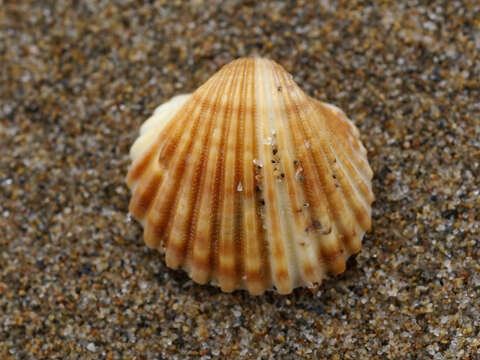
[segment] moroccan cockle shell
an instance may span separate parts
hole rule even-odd
[[[359,131],[342,111],[334,106],[314,100],[303,92],[281,66],[270,60],[259,58],[241,58],[225,66],[192,94],[177,96],[159,107],[144,124],[131,150],[132,165],[127,176],[127,182],[133,193],[129,211],[144,225],[144,238],[147,246],[164,251],[167,267],[185,269],[193,280],[202,284],[209,282],[228,292],[238,289],[247,289],[251,294],[258,295],[272,288],[283,294],[291,292],[293,288],[320,283],[328,271],[337,274],[344,271],[348,257],[360,250],[362,237],[371,225],[371,204],[374,198],[371,188],[372,171],[366,157],[366,151],[359,139]]]

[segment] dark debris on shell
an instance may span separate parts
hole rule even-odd
[[[480,3],[476,0],[385,2],[343,1],[281,1],[263,2],[217,1],[93,2],[5,1],[0,8],[0,262],[0,359],[49,358],[114,359],[133,358],[204,359],[225,358],[260,359],[279,358],[371,359],[476,359],[480,350],[480,190],[480,106]],[[365,236],[361,253],[348,263],[347,272],[311,289],[298,289],[286,297],[271,293],[255,298],[242,291],[226,294],[211,286],[196,286],[184,273],[168,270],[157,253],[143,245],[141,226],[127,216],[129,195],[124,180],[129,162],[128,152],[140,126],[157,105],[178,94],[193,91],[224,64],[237,57],[256,54],[278,61],[308,94],[341,107],[359,128],[374,172],[373,230]]]

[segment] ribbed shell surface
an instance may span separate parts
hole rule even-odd
[[[363,234],[370,228],[371,206],[374,197],[371,188],[372,173],[357,129],[338,108],[315,100],[305,94],[282,67],[270,60],[259,58],[241,58],[225,66],[191,95],[178,96],[158,108],[142,127],[140,136],[131,149],[132,165],[126,179],[133,194],[129,209],[143,225],[145,242],[150,247],[165,250],[166,266],[185,269],[193,280],[201,284],[209,282],[228,292],[238,289],[246,289],[256,296],[274,287],[279,293],[289,293],[293,288],[321,282],[327,271],[337,274],[344,272],[347,258],[360,250]]]

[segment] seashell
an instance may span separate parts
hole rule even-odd
[[[152,116],[141,126],[140,135],[131,148],[132,163],[126,180],[133,193],[129,210],[144,225],[144,238],[147,246],[164,251],[167,266],[174,269],[183,268],[194,281],[202,284],[210,282],[227,292],[245,288],[255,296],[273,288],[284,295],[296,287],[321,283],[327,272],[338,274],[344,271],[348,257],[360,250],[362,237],[371,225],[371,205],[374,198],[371,188],[372,171],[366,157],[366,151],[359,139],[359,131],[340,109],[307,96],[280,65],[263,58],[241,58],[225,66],[192,94],[178,96],[157,108]]]

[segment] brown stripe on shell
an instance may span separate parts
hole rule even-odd
[[[323,194],[322,199],[315,200],[324,202],[328,210],[329,218],[329,226],[331,226],[334,236],[321,238],[321,246],[322,250],[319,254],[326,262],[330,271],[335,273],[343,271],[345,264],[345,259],[341,254],[343,249],[342,244],[336,238],[343,233],[354,233],[349,224],[349,217],[345,210],[345,206],[342,198],[335,187],[330,173],[330,169],[324,153],[322,147],[325,143],[325,133],[319,132],[315,125],[315,120],[316,114],[311,107],[311,99],[305,101],[303,108],[299,108],[299,114],[302,119],[304,143],[299,144],[300,147],[304,147],[307,153],[311,154],[313,173],[319,181],[317,185],[322,191]],[[292,97],[301,99],[307,96],[295,85],[292,92]],[[305,173],[306,178],[312,175],[309,173]]]
[[[214,209],[212,217],[213,224],[212,233],[212,237],[210,253],[210,267],[213,272],[212,279],[221,287],[222,291],[229,292],[234,291],[237,285],[236,281],[234,259],[234,250],[227,253],[222,253],[220,247],[220,228],[221,214],[223,207],[223,193],[218,189],[223,189],[225,184],[225,177],[229,175],[224,172],[225,158],[224,152],[226,145],[226,141],[230,127],[230,122],[233,112],[233,104],[227,100],[222,106],[221,112],[222,116],[222,124],[218,124],[221,129],[220,145],[217,150],[218,154],[215,172],[216,195],[215,204],[211,207]],[[241,77],[235,76],[228,84],[225,93],[222,97],[229,99],[234,97],[238,82]],[[225,269],[220,267],[220,259],[225,259],[230,258],[232,266]]]
[[[151,172],[145,172],[141,179],[140,178],[139,183],[130,202],[129,207],[129,211],[136,217],[142,219],[148,211],[157,193],[161,179],[159,171],[152,170]]]
[[[213,235],[214,231],[212,228],[214,222],[217,205],[215,193],[218,167],[217,168],[218,155],[220,150],[222,117],[225,107],[223,101],[224,89],[231,85],[229,79],[234,71],[234,68],[229,71],[222,72],[224,79],[219,80],[220,84],[216,92],[211,99],[211,104],[203,122],[206,140],[199,137],[197,141],[203,143],[201,166],[199,170],[199,177],[197,197],[196,199],[191,228],[191,250],[189,254],[191,257],[191,273],[192,279],[199,283],[206,283],[209,279],[211,272],[215,270],[212,260]]]
[[[316,118],[319,120],[309,122],[309,129],[310,135],[307,135],[308,140],[311,144],[311,151],[313,152],[317,168],[321,176],[323,187],[326,194],[328,203],[331,210],[332,220],[336,224],[339,231],[340,238],[342,239],[347,251],[350,253],[358,252],[361,246],[361,242],[356,229],[356,221],[348,206],[348,204],[342,190],[333,179],[334,172],[330,165],[333,161],[333,158],[329,158],[330,152],[328,140],[328,132],[325,131],[325,119],[318,113],[313,102],[308,102],[308,113],[312,119]],[[316,141],[312,141],[312,134],[317,134]]]
[[[233,189],[234,193],[235,214],[234,218],[235,228],[235,238],[234,242],[235,246],[235,255],[236,273],[238,277],[243,279],[244,270],[245,239],[243,236],[242,226],[244,205],[242,199],[242,191],[239,190],[244,187],[241,183],[241,177],[243,157],[244,157],[242,151],[244,140],[244,119],[246,111],[245,95],[248,90],[247,83],[248,73],[250,60],[246,60],[243,65],[242,70],[241,94],[238,100],[238,108],[236,113],[237,117],[237,127],[235,132],[237,137],[236,146],[236,151],[234,173],[235,180]],[[240,278],[238,281],[241,282]]]
[[[235,83],[231,91],[231,97],[233,101],[229,110],[228,127],[224,137],[226,137],[223,149],[223,187],[219,189],[221,201],[219,205],[219,223],[217,264],[218,281],[222,290],[229,292],[237,288],[239,282],[241,265],[237,264],[242,260],[238,258],[238,248],[239,230],[237,217],[238,215],[238,203],[237,194],[238,178],[236,169],[237,143],[237,136],[240,106],[239,101],[242,95],[242,90],[244,86],[245,76],[237,76],[231,81]],[[237,63],[232,65],[236,72],[244,75],[246,68],[245,64]]]
[[[129,207],[129,211],[139,219],[143,220],[145,215],[153,204],[164,175],[167,169],[168,165],[171,155],[183,128],[183,123],[187,121],[189,112],[193,102],[187,102],[168,122],[153,141],[148,145],[148,149],[141,154],[139,159],[135,161],[127,176],[127,183],[134,191]],[[156,157],[159,161],[153,161]],[[148,246],[155,246],[153,243]]]
[[[306,134],[309,130],[307,116],[305,109],[308,105],[309,98],[305,99],[305,95],[296,85],[287,74],[284,74],[284,79],[289,89],[285,94],[294,106],[297,117],[297,121],[291,121],[292,128],[291,132],[294,136],[295,146],[297,153],[299,172],[298,180],[303,187],[306,195],[305,209],[311,213],[310,219],[311,223],[318,222],[324,230],[323,233],[318,233],[316,237],[319,247],[317,255],[320,262],[320,266],[324,266],[334,273],[340,273],[345,267],[345,260],[342,256],[342,246],[337,240],[338,230],[335,221],[331,217],[331,213],[328,209],[329,202],[328,195],[325,191],[322,179],[314,159],[315,154],[311,150],[311,143]]]
[[[164,170],[165,174],[152,206],[146,219],[144,235],[145,240],[148,246],[155,247],[159,247],[162,241],[167,240],[167,226],[171,218],[172,211],[178,190],[177,185],[183,177],[185,164],[188,157],[193,138],[189,135],[195,132],[198,125],[197,116],[202,110],[202,103],[203,99],[196,94],[192,94],[191,98],[187,101],[186,108],[190,105],[193,111],[189,114],[182,113],[184,117],[190,116],[190,121],[186,122],[183,132],[172,134],[172,136],[177,135],[179,139],[171,140],[167,137],[158,145],[160,150],[157,162],[159,165],[166,162],[170,165]],[[172,268],[177,268],[179,265],[172,263]],[[213,88],[214,83],[210,82],[209,88]],[[169,261],[168,255],[166,259],[168,265]],[[173,142],[177,146],[170,146]],[[158,167],[162,170],[162,165]]]
[[[242,191],[238,194],[243,202],[242,233],[241,238],[243,241],[243,255],[241,260],[243,267],[242,281],[251,294],[258,295],[262,294],[265,290],[265,276],[267,275],[264,270],[267,265],[263,256],[264,246],[264,234],[260,229],[261,225],[257,208],[256,190],[254,161],[256,154],[257,137],[256,136],[256,122],[257,120],[255,103],[256,99],[255,81],[257,61],[253,58],[248,64],[247,74],[245,87],[245,110],[244,133],[241,151],[243,155],[243,160],[240,166]]]
[[[181,178],[175,182],[174,188],[176,196],[171,218],[168,225],[168,239],[166,245],[166,259],[167,265],[175,268],[185,265],[192,273],[196,272],[194,280],[205,284],[204,276],[205,272],[200,270],[200,264],[191,264],[194,242],[205,240],[195,238],[195,230],[198,214],[197,204],[200,195],[199,188],[203,174],[207,144],[207,140],[212,122],[211,114],[216,111],[216,104],[211,102],[220,92],[224,82],[219,83],[212,81],[214,85],[197,90],[199,112],[192,114],[191,121],[199,125],[193,131],[189,132],[189,154],[189,161],[185,164]],[[191,267],[196,265],[196,271]]]
[[[151,147],[145,152],[141,155],[139,159],[132,164],[127,175],[127,184],[130,188],[134,187],[136,182],[144,175],[147,169],[150,165],[152,158],[156,152],[156,147]]]
[[[328,126],[326,120],[320,110],[317,113],[319,117],[323,118],[323,121],[315,122],[315,126],[319,127],[323,125],[319,131],[324,131],[327,135],[325,139],[326,143],[322,147],[330,165],[335,185],[338,189],[347,205],[345,209],[351,216],[351,224],[353,231],[352,235],[345,235],[344,239],[347,250],[351,253],[359,251],[361,244],[361,240],[357,233],[366,231],[370,226],[370,215],[365,207],[365,201],[360,197],[356,188],[349,178],[348,169],[345,169],[345,164],[351,164],[343,151],[334,151],[332,144],[332,132]],[[348,140],[352,141],[354,139],[351,133]],[[316,101],[312,106],[319,105]]]

